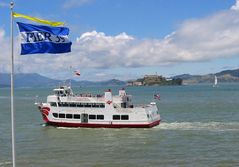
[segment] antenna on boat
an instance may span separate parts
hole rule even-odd
[[[71,78],[69,81],[69,87],[71,87]]]
[[[71,88],[71,76],[69,79],[69,85]],[[69,67],[70,73],[72,73],[72,66]]]

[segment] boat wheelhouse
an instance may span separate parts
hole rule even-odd
[[[46,124],[55,126],[66,127],[78,127],[101,128],[150,128],[160,124],[160,117],[159,112],[157,106],[155,102],[145,105],[139,105],[137,106],[132,104],[132,95],[127,95],[124,89],[119,90],[119,94],[114,96],[112,94],[111,90],[105,91],[103,95],[81,94],[74,94],[70,86],[61,86],[58,88],[53,90],[54,94],[47,97],[47,103],[36,103],[38,106],[44,120]]]

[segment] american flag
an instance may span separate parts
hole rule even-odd
[[[75,73],[75,75],[80,76],[80,72],[78,71],[74,71]]]
[[[160,94],[154,94],[154,99],[160,100]]]

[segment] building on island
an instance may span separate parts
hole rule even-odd
[[[163,85],[180,85],[182,84],[182,80],[180,79],[172,79],[166,78],[162,76],[155,74],[157,75],[146,75],[142,78],[140,78],[134,81],[128,81],[127,86],[152,86],[156,85],[154,86]]]

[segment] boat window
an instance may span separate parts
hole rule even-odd
[[[58,118],[58,113],[53,113],[53,117]]]
[[[105,104],[103,103],[73,103],[59,102],[58,105],[60,107],[81,107],[92,108],[90,107],[95,108],[105,108]],[[51,102],[50,105],[53,106],[57,106],[55,102]],[[53,103],[55,104],[52,104]]]
[[[98,106],[101,108],[105,108],[105,104],[102,103]]]
[[[113,115],[113,120],[120,120],[120,115]]]
[[[86,103],[85,106],[85,107],[90,108],[91,106],[91,104],[90,103]]]
[[[96,115],[89,115],[89,119],[96,119]]]
[[[97,102],[95,105],[96,108],[99,108],[100,106],[99,102],[98,104]]]
[[[50,105],[54,107],[58,106],[57,105],[56,102],[51,102]]]
[[[70,105],[67,103],[62,103],[63,108],[64,107],[68,107]]]
[[[80,119],[80,114],[74,114],[74,119]]]
[[[66,118],[71,119],[72,119],[72,114],[66,114]]]
[[[121,115],[121,120],[129,120],[129,116],[127,115]]]
[[[83,104],[82,103],[78,103],[77,106],[78,107],[83,107]]]
[[[70,103],[70,105],[68,106],[72,107],[76,107],[76,104],[74,103]]]
[[[97,115],[97,120],[104,120],[104,115]]]
[[[59,116],[59,118],[65,118],[65,114],[60,113]]]
[[[99,104],[97,103],[92,103],[92,107],[95,108],[99,108]]]
[[[81,114],[81,123],[88,123],[88,114],[83,114],[85,113]]]
[[[121,103],[121,108],[126,108],[126,103]]]

